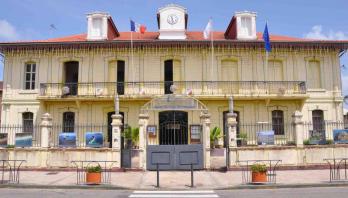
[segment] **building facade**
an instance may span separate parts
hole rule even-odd
[[[104,134],[104,147],[111,147],[112,137],[112,116],[115,112],[115,97],[119,97],[119,108],[123,123],[134,128],[139,126],[139,116],[145,112],[149,117],[147,123],[152,133],[146,131],[147,144],[161,145],[174,144],[206,144],[202,138],[202,121],[202,111],[210,115],[210,129],[218,126],[222,134],[214,144],[223,147],[228,143],[228,114],[231,110],[229,99],[233,97],[232,110],[237,116],[237,138],[245,134],[248,144],[256,144],[256,131],[261,130],[274,130],[275,144],[290,145],[297,140],[292,128],[294,112],[299,112],[302,116],[302,121],[311,125],[303,132],[304,140],[309,139],[312,131],[324,122],[343,122],[343,103],[339,56],[348,47],[348,42],[310,40],[270,34],[272,52],[266,55],[261,33],[256,33],[256,12],[236,12],[225,31],[212,33],[213,41],[203,38],[203,32],[187,30],[188,14],[185,8],[175,5],[168,5],[157,12],[159,32],[119,32],[111,16],[106,13],[92,13],[87,16],[87,33],[59,38],[36,41],[8,43],[0,43],[0,50],[5,56],[4,79],[1,119],[1,124],[20,124],[34,126],[40,124],[42,116],[47,112],[52,118],[52,123],[62,126],[53,134],[65,132],[89,131],[94,129],[77,129],[78,126],[101,125],[106,127],[96,129]],[[155,101],[157,107],[150,107],[151,102],[169,95],[183,96],[182,101],[176,100],[173,104],[160,108],[160,100]],[[200,110],[185,108],[186,102],[193,102],[187,97],[199,102]],[[333,139],[332,130],[327,130],[323,133],[326,139]],[[174,136],[171,130],[177,131]],[[142,144],[141,137],[138,143]]]

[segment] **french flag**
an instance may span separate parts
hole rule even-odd
[[[146,32],[146,26],[135,22],[132,20],[130,20],[130,25],[132,33],[133,32],[139,32],[143,34]]]

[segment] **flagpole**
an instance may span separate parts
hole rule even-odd
[[[214,53],[213,38],[213,33],[214,35],[213,30],[213,28],[212,29],[210,37],[211,35],[211,81],[213,81],[213,72],[214,58]],[[212,28],[214,26],[211,24]],[[210,18],[211,22],[212,23],[212,19],[211,20]]]
[[[132,74],[133,72],[132,77],[133,90],[134,92],[135,82],[135,71],[133,59],[133,32],[131,29],[131,62]]]

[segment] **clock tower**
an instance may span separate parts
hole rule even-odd
[[[183,7],[178,5],[173,4],[169,4],[169,5],[159,9],[157,15],[159,31],[160,35],[159,34],[159,39],[174,40],[179,40],[186,39],[187,19],[188,17],[186,8]]]

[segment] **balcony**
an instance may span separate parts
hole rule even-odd
[[[261,98],[278,97],[282,96],[284,98],[290,97],[292,98],[297,97],[302,98],[306,96],[306,84],[302,81],[179,81],[161,82],[157,82],[124,82],[120,83],[114,82],[75,83],[42,83],[40,86],[40,95],[38,99],[71,98],[79,98],[84,99],[91,98],[113,98],[117,94],[123,97],[134,97],[147,98],[159,95],[167,94],[171,94],[172,92],[170,88],[173,84],[176,90],[174,94],[185,94],[203,98],[209,98],[224,97],[234,95],[236,98],[255,97]]]

